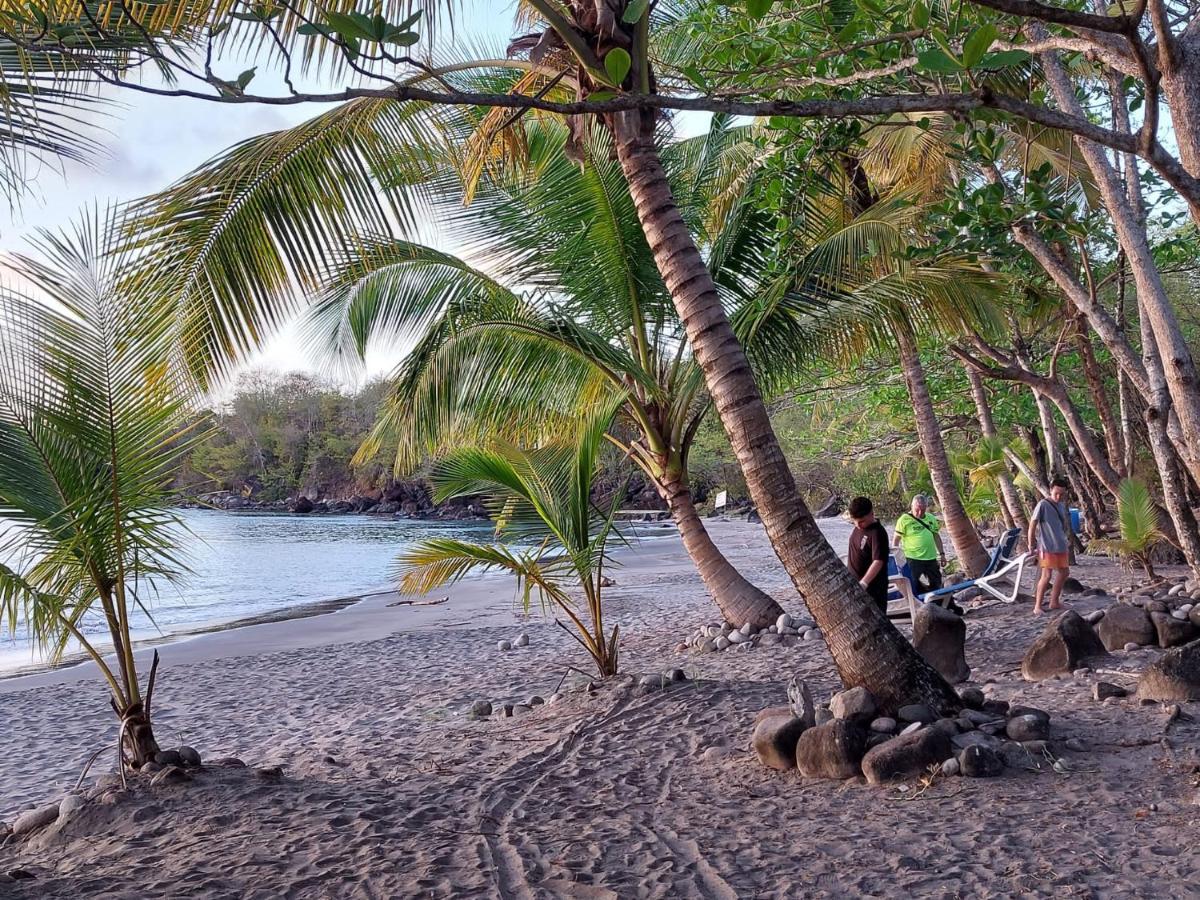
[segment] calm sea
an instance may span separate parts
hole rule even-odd
[[[311,603],[390,589],[390,570],[399,551],[430,535],[488,541],[493,531],[488,523],[445,523],[362,516],[307,516],[186,510],[181,515],[190,533],[185,544],[192,573],[179,587],[166,586],[146,597],[149,615],[136,609],[131,622],[139,640],[218,626]],[[23,624],[12,635],[0,624],[0,675],[44,664],[33,649]],[[95,618],[85,623],[85,633],[103,632],[103,624]],[[674,529],[657,527],[647,531],[672,534]]]

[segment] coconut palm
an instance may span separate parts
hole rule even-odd
[[[0,522],[0,612],[10,630],[20,627],[55,661],[74,643],[95,663],[107,684],[119,723],[122,758],[138,767],[158,751],[151,722],[153,666],[144,690],[136,666],[130,631],[131,612],[146,605],[154,592],[185,573],[172,482],[180,458],[200,436],[192,429],[187,386],[173,375],[174,321],[170,306],[151,296],[123,291],[118,286],[121,262],[105,245],[106,218],[95,213],[68,235],[45,234],[38,242],[39,257],[18,256],[15,266],[44,300],[7,290],[0,294]]]
[[[482,494],[496,522],[496,536],[514,543],[483,544],[451,539],[427,539],[404,551],[398,558],[401,591],[422,594],[475,572],[501,571],[515,575],[527,608],[535,592],[544,605],[560,612],[570,621],[569,631],[592,658],[602,678],[617,674],[619,626],[605,630],[602,598],[606,552],[620,498],[618,491],[605,511],[597,508],[592,499],[594,479],[613,409],[599,409],[574,440],[559,439],[531,450],[500,443],[488,448],[462,448],[441,460],[431,475],[437,500]],[[576,586],[582,595],[581,608],[569,590]]]
[[[1147,576],[1152,579],[1157,578],[1153,569],[1153,552],[1157,546],[1166,542],[1166,537],[1159,528],[1160,516],[1158,508],[1146,486],[1136,479],[1123,479],[1118,490],[1118,521],[1120,537],[1116,539],[1094,539],[1087,544],[1090,552],[1105,553],[1118,556],[1127,561],[1142,566]]]

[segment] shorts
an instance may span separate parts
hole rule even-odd
[[[1039,554],[1039,568],[1046,569],[1060,569],[1065,570],[1069,568],[1069,554],[1065,552],[1061,553],[1051,553],[1040,549]]]

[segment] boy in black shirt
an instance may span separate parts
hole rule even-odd
[[[849,504],[849,515],[856,527],[850,536],[847,566],[877,605],[886,613],[888,588],[887,561],[890,554],[886,529],[874,518],[872,501],[865,497],[856,497]]]

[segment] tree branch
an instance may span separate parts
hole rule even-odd
[[[1100,32],[1124,35],[1137,28],[1145,12],[1147,0],[1139,0],[1133,13],[1119,16],[1104,16],[1064,9],[1031,0],[969,0],[974,4],[1025,19],[1033,19],[1074,28],[1079,28]]]

